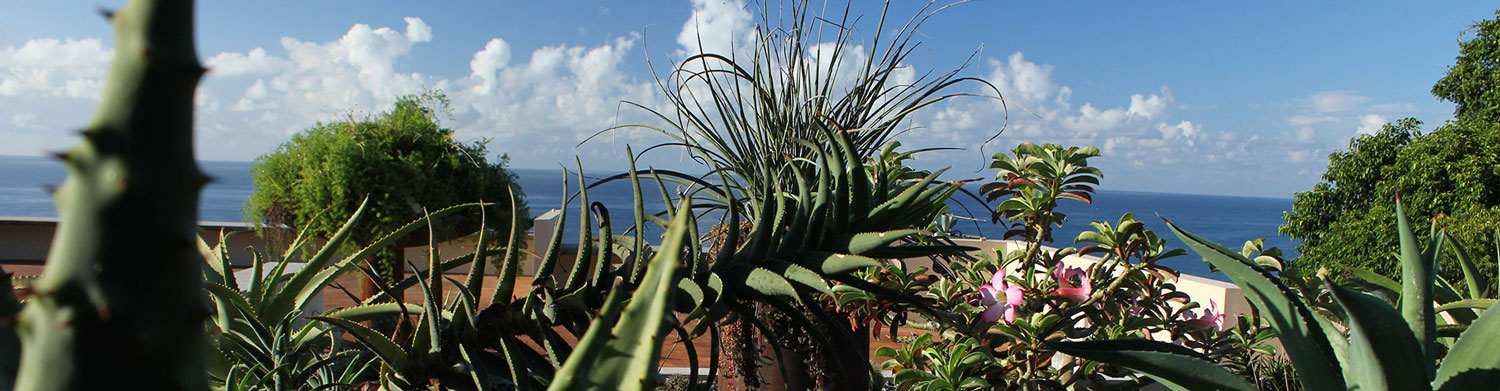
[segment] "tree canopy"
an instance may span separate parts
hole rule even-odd
[[[441,126],[439,115],[446,115],[448,100],[439,92],[399,97],[389,111],[356,119],[351,113],[345,121],[320,123],[296,135],[274,151],[255,159],[250,172],[256,188],[246,203],[246,218],[261,226],[284,226],[306,230],[314,237],[328,237],[334,234],[368,196],[370,205],[350,236],[355,246],[369,243],[428,212],[463,203],[483,201],[497,203],[486,208],[488,227],[506,233],[512,210],[525,212],[524,202],[513,209],[509,202],[511,190],[519,201],[522,195],[513,174],[505,168],[508,158],[502,154],[495,163],[487,162],[486,140],[467,143],[455,140],[453,130]],[[434,225],[435,240],[441,241],[474,232],[480,224],[479,208],[441,220]],[[387,273],[394,273],[396,251],[387,251],[380,263]],[[397,245],[409,246],[428,243],[428,235],[411,235]]]
[[[1469,118],[1490,121],[1500,121],[1500,77],[1500,10],[1497,9],[1496,18],[1479,22],[1472,26],[1473,37],[1460,43],[1459,52],[1456,62],[1434,86],[1432,92],[1436,97],[1456,104],[1455,116],[1465,120]]]
[[[1348,149],[1331,154],[1329,168],[1322,176],[1323,181],[1307,192],[1297,193],[1280,233],[1303,240],[1297,248],[1302,257],[1291,264],[1293,271],[1309,272],[1325,265],[1337,272],[1336,264],[1360,266],[1394,278],[1400,270],[1392,255],[1398,245],[1394,208],[1399,195],[1401,205],[1414,220],[1425,216],[1447,229],[1478,259],[1481,272],[1493,278],[1495,272],[1494,231],[1500,227],[1500,23],[1499,19],[1480,22],[1474,26],[1474,37],[1461,43],[1459,59],[1435,85],[1432,92],[1439,98],[1456,103],[1455,119],[1423,135],[1416,119],[1407,118],[1388,124],[1376,134],[1360,136],[1351,141]],[[1459,281],[1460,269],[1447,256],[1439,271],[1451,281]]]

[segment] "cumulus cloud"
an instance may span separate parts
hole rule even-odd
[[[106,73],[113,50],[104,47],[100,40],[92,38],[78,40],[70,39],[60,40],[47,38],[30,40],[18,47],[0,48],[0,96],[42,95],[75,98],[97,99],[102,89],[102,81]]]
[[[1315,113],[1334,113],[1350,111],[1362,104],[1363,104],[1373,99],[1368,97],[1359,95],[1353,91],[1341,90],[1334,91],[1325,91],[1316,93],[1306,98],[1304,101]]]
[[[1361,135],[1367,135],[1374,134],[1380,130],[1385,124],[1389,122],[1385,117],[1377,114],[1366,114],[1359,117],[1359,125],[1356,129],[1356,136]]]
[[[41,127],[36,123],[36,119],[34,115],[29,113],[21,113],[10,116],[12,117],[10,122],[13,127],[20,129],[33,129]]]
[[[682,56],[699,53],[713,53],[725,55],[739,54],[755,41],[754,18],[744,2],[739,0],[730,1],[718,0],[692,0],[692,13],[683,25],[677,38],[677,42],[681,48],[677,55]]]

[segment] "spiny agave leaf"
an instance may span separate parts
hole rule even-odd
[[[794,264],[773,260],[767,263],[766,267],[771,271],[779,274],[789,281],[797,283],[823,293],[830,295],[833,293],[829,288],[828,283],[821,276],[809,269]]]
[[[1466,299],[1458,301],[1446,303],[1435,308],[1435,312],[1439,313],[1461,309],[1475,309],[1483,311],[1491,307],[1498,300],[1494,299]]]
[[[1298,296],[1276,278],[1252,263],[1239,254],[1220,245],[1184,231],[1171,222],[1164,219],[1169,228],[1184,242],[1208,262],[1216,267],[1240,287],[1251,304],[1264,315],[1281,340],[1291,361],[1299,373],[1299,378],[1306,390],[1338,390],[1345,389],[1342,373],[1333,348],[1327,336],[1311,310],[1305,306]]]
[[[316,265],[311,261],[290,279],[282,289],[287,292],[297,292],[296,295],[278,295],[266,312],[271,313],[281,313],[290,308],[303,308],[313,296],[318,294],[340,274],[351,269],[359,261],[376,252],[385,248],[401,238],[421,227],[430,219],[438,219],[457,212],[465,208],[482,205],[478,203],[467,203],[453,206],[436,211],[415,220],[345,258],[333,266],[325,268],[321,265]],[[324,251],[335,246],[334,240],[325,245]]]
[[[797,262],[825,275],[830,275],[847,273],[852,271],[881,265],[876,259],[859,255],[843,254],[828,252],[805,252]]]
[[[918,229],[904,229],[882,232],[867,232],[833,238],[829,240],[825,249],[834,252],[861,255],[868,251],[886,246],[897,241],[920,232]]]
[[[1445,238],[1444,242],[1452,246],[1453,249],[1464,276],[1466,286],[1469,294],[1468,298],[1476,299],[1482,297],[1482,289],[1479,279],[1481,274],[1473,259],[1465,247],[1460,242],[1453,238],[1447,230],[1442,230],[1441,234]]]
[[[387,302],[383,303],[358,305],[349,308],[332,311],[324,316],[359,322],[399,315],[403,313],[420,313],[424,311],[422,306],[412,303],[402,303]]]
[[[1500,383],[1500,354],[1495,353],[1500,351],[1500,312],[1492,308],[1484,312],[1459,338],[1449,351],[1436,373],[1434,388],[1443,391],[1476,390],[1493,388]]]
[[[1349,338],[1349,362],[1344,363],[1345,377],[1349,387],[1361,390],[1420,390],[1431,389],[1425,359],[1416,338],[1406,326],[1400,314],[1384,301],[1371,295],[1354,291],[1337,285],[1326,285],[1348,314]]]
[[[1437,361],[1435,323],[1432,303],[1434,286],[1438,241],[1442,237],[1437,234],[1429,254],[1425,254],[1421,247],[1398,198],[1396,205],[1396,216],[1400,240],[1400,259],[1402,267],[1402,282],[1400,314],[1419,343],[1420,349],[1427,365],[1426,375],[1431,378],[1435,369],[1433,363]]]
[[[1046,342],[1050,346],[1061,352],[1091,360],[1124,366],[1146,374],[1175,390],[1213,390],[1256,391],[1256,387],[1239,376],[1220,366],[1200,353],[1184,347],[1167,343],[1143,340],[1105,340],[1101,341],[1066,342]]]
[[[737,268],[732,272],[733,276],[724,280],[741,282],[740,287],[763,295],[775,297],[784,297],[797,300],[796,290],[786,279],[776,273],[761,267],[742,266]]]
[[[690,279],[681,279],[676,283],[678,291],[687,296],[677,296],[676,311],[684,313],[690,313],[696,311],[703,303],[704,292]]]
[[[554,224],[551,236],[532,282],[532,286],[540,286],[552,279],[552,275],[562,252],[562,245],[568,213],[568,197],[564,196],[562,205]],[[562,194],[567,194],[567,180],[565,175]]]
[[[394,368],[403,368],[409,364],[408,353],[385,336],[378,332],[353,321],[339,318],[319,316],[312,319],[328,323],[343,330],[351,335],[370,351],[376,355],[386,366]]]
[[[621,289],[611,292],[604,311],[581,339],[578,347],[556,375],[548,390],[593,390],[597,389],[634,390],[645,390],[653,384],[662,340],[669,330],[667,317],[675,290],[677,272],[682,263],[681,255],[691,239],[686,236],[686,225],[696,223],[696,219],[686,205],[689,200],[684,200],[683,205],[665,237],[660,250],[647,266],[639,289],[620,313]],[[605,327],[612,328],[606,336]]]
[[[486,273],[488,261],[488,257],[484,255],[491,239],[488,232],[489,228],[485,208],[482,204],[480,207],[480,224],[477,233],[476,247],[473,253],[473,257],[469,264],[470,270],[466,277],[464,287],[471,292],[480,292],[483,284],[483,278]]]
[[[1346,264],[1339,262],[1334,263],[1348,271],[1356,277],[1366,282],[1387,290],[1394,294],[1398,293],[1402,291],[1401,284],[1385,276],[1365,268]]]
[[[520,229],[525,223],[520,213],[512,213],[512,220],[509,228],[510,235],[506,245],[506,251],[498,271],[496,288],[491,299],[491,305],[504,301],[508,301],[513,297],[516,277],[522,255],[521,243],[525,240],[525,233]],[[510,205],[519,205],[519,201],[513,189],[507,188]]]
[[[578,247],[574,259],[573,265],[566,282],[564,290],[570,292],[575,291],[585,284],[593,249],[593,216],[589,209],[591,205],[588,197],[588,188],[585,184],[581,164],[581,160],[575,157],[575,163],[578,169],[576,177],[580,190],[578,195],[580,199],[579,214],[579,234]]]

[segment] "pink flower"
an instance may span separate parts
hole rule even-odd
[[[1018,285],[1009,284],[1005,279],[1004,269],[993,274],[990,283],[981,286],[982,304],[987,307],[981,315],[982,319],[987,322],[998,322],[1002,317],[1007,325],[1012,324],[1015,316],[1016,307],[1023,303],[1023,292]]]
[[[1183,313],[1183,323],[1188,326],[1201,330],[1210,328],[1211,327],[1218,331],[1223,331],[1225,315],[1217,310],[1217,304],[1212,300],[1210,300],[1210,308],[1205,310],[1200,314],[1190,310]]]
[[[1060,265],[1054,271],[1054,277],[1057,279],[1059,287],[1052,291],[1054,295],[1061,296],[1075,302],[1082,302],[1087,300],[1092,293],[1091,274],[1080,268]]]

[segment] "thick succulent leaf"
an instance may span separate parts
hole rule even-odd
[[[343,330],[352,336],[368,350],[375,354],[386,365],[393,368],[405,368],[408,363],[408,353],[402,348],[380,333],[356,322],[339,318],[321,316],[312,318],[327,323]]]
[[[734,282],[736,281],[742,283],[741,287],[763,295],[775,297],[784,297],[797,300],[797,294],[795,288],[782,276],[769,270],[759,267],[742,266],[734,269],[733,276],[724,280]]]
[[[1320,324],[1298,296],[1277,279],[1237,253],[1217,244],[1182,230],[1167,220],[1167,225],[1184,242],[1207,261],[1216,267],[1240,287],[1251,304],[1263,314],[1280,338],[1306,390],[1338,390],[1345,389],[1342,373],[1333,348]]]
[[[827,275],[841,274],[870,267],[879,266],[879,262],[873,258],[857,255],[826,252],[806,252],[800,258],[798,263]]]
[[[1435,322],[1433,307],[1433,297],[1436,262],[1438,252],[1436,239],[1427,253],[1423,251],[1398,198],[1396,209],[1396,215],[1400,245],[1400,257],[1402,268],[1402,283],[1400,313],[1419,343],[1427,368],[1424,372],[1429,378],[1435,369],[1432,364],[1437,361]]]
[[[1351,389],[1370,391],[1385,390],[1423,390],[1431,388],[1427,369],[1428,365],[1415,337],[1398,312],[1382,299],[1335,285],[1328,286],[1348,314],[1349,338],[1349,362],[1344,363],[1345,377]]]
[[[579,345],[557,374],[548,390],[646,390],[654,384],[661,341],[669,330],[668,324],[678,271],[682,264],[681,254],[692,238],[687,238],[687,224],[697,223],[691,212],[684,205],[668,231],[658,253],[647,266],[639,288],[621,312],[619,302],[623,301],[621,289],[612,291],[603,312],[580,340]]]
[[[1473,258],[1462,244],[1456,240],[1445,230],[1440,232],[1444,239],[1444,243],[1454,249],[1455,257],[1461,268],[1465,280],[1465,284],[1469,295],[1468,298],[1474,299],[1481,298],[1483,289],[1479,280],[1481,274]]]
[[[389,317],[402,314],[404,309],[406,314],[418,314],[423,312],[423,307],[413,303],[405,303],[399,304],[393,302],[359,305],[354,307],[332,311],[324,316],[359,322]]]
[[[1500,347],[1500,312],[1492,308],[1484,312],[1459,338],[1449,351],[1437,372],[1433,387],[1442,391],[1493,389],[1500,384]]]
[[[831,295],[833,293],[829,288],[829,284],[818,274],[806,268],[793,264],[773,260],[767,264],[768,270],[778,273],[788,281],[797,283],[823,293]]]
[[[1124,366],[1146,374],[1166,384],[1175,385],[1174,389],[1189,390],[1218,390],[1255,391],[1256,387],[1239,376],[1215,363],[1202,354],[1178,345],[1146,340],[1108,340],[1102,341],[1068,342],[1048,342],[1049,345],[1061,352],[1091,360]]]
[[[1389,291],[1394,294],[1403,291],[1400,283],[1381,274],[1365,268],[1339,263],[1338,264],[1357,278],[1366,282],[1380,287]]]
[[[1483,311],[1491,307],[1498,300],[1494,299],[1466,299],[1458,301],[1446,303],[1435,308],[1435,312],[1439,313],[1462,309],[1470,309]]]
[[[828,242],[825,250],[841,253],[854,254],[862,254],[867,251],[887,246],[897,241],[920,232],[916,229],[904,229],[882,232],[869,232],[833,238]]]

